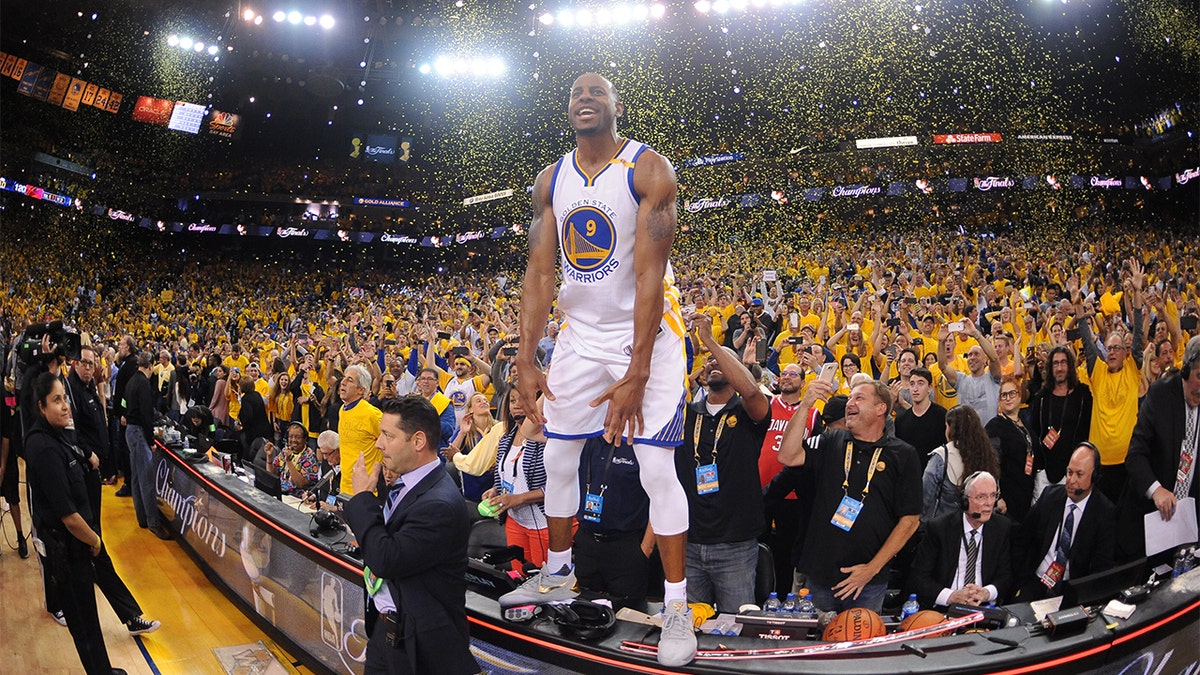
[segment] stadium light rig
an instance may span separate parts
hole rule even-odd
[[[769,7],[775,8],[787,6],[793,6],[803,4],[805,0],[697,0],[693,4],[693,8],[700,14],[705,14],[713,13],[723,15],[732,12],[741,12],[751,8],[758,9]],[[917,5],[917,11],[921,12],[921,6]]]
[[[295,25],[303,24],[310,27],[316,25],[326,30],[332,29],[336,23],[332,15],[326,14],[319,16],[304,14],[295,9],[289,11],[277,10],[270,14],[272,19],[275,23],[282,23],[286,22]],[[247,8],[242,12],[242,17],[245,22],[260,26],[264,21],[264,16],[251,8]]]
[[[665,15],[667,8],[662,4],[656,2],[651,4],[633,4],[619,3],[574,9],[564,8],[555,12],[547,10],[538,16],[538,21],[544,26],[558,25],[566,28],[577,27],[586,29],[593,27],[621,26],[644,23],[650,20],[661,20]]]
[[[453,56],[440,56],[432,63],[422,63],[417,70],[423,75],[435,74],[443,78],[470,78],[499,77],[504,75],[507,71],[507,65],[499,58],[488,58]]]
[[[166,41],[169,47],[177,48],[183,51],[193,51],[198,54],[202,53],[206,53],[211,56],[216,56],[219,52],[219,47],[215,44],[207,44],[200,40],[193,40],[191,37],[172,34],[167,37]]]

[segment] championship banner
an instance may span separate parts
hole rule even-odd
[[[113,91],[110,95],[106,111],[110,113],[116,114],[119,110],[123,99],[123,95]]]
[[[47,102],[53,105],[61,106],[72,78],[68,75],[62,73],[58,73],[55,78],[54,82],[51,86]]]
[[[76,78],[71,78],[65,97],[62,103],[62,107],[73,112],[78,110],[87,83],[83,80]]]
[[[859,139],[855,141],[856,149],[867,149],[892,147],[915,146],[919,143],[916,136],[900,136],[898,137],[886,137]]]
[[[395,162],[397,155],[398,137],[394,135],[376,134],[369,134],[363,151],[365,159],[381,163],[390,164]]]
[[[468,197],[463,200],[463,206],[467,206],[479,203],[510,197],[514,194],[514,190],[509,189]]]
[[[18,93],[31,97],[41,70],[41,66],[34,64],[27,64],[22,71],[22,75],[19,79]]]
[[[34,85],[32,97],[41,101],[47,101],[52,86],[58,74],[56,70],[43,67]]]
[[[85,87],[81,100],[81,104],[90,106],[92,105],[99,90],[99,86],[93,83],[88,83]]]
[[[933,144],[955,144],[978,143],[995,143],[1003,141],[1001,133],[973,133],[971,134],[937,134],[933,135]]]
[[[8,77],[11,74],[17,59],[16,55],[6,54],[3,59],[2,64],[0,64],[0,76]]]

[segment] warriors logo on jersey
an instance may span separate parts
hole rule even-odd
[[[561,220],[563,224],[561,238],[565,272],[575,281],[582,283],[592,283],[603,279],[621,264],[613,258],[613,253],[616,248],[616,229],[613,223],[614,214],[608,205],[596,199],[584,199],[571,204]]]

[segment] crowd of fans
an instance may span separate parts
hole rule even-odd
[[[1022,232],[985,236],[874,231],[864,223],[829,230],[821,241],[800,240],[717,242],[711,233],[682,236],[672,263],[684,313],[708,316],[714,341],[734,351],[763,394],[776,395],[798,380],[803,393],[827,362],[837,365],[831,393],[847,395],[858,377],[887,383],[896,404],[895,434],[909,434],[905,413],[932,403],[947,412],[947,434],[918,432],[911,440],[934,471],[926,476],[925,506],[934,518],[943,487],[961,495],[966,475],[985,468],[996,475],[1010,515],[1018,519],[1045,485],[1063,480],[1068,459],[1034,433],[1031,472],[1011,468],[1025,463],[1006,454],[1004,433],[992,422],[1009,412],[1031,430],[1040,430],[1036,407],[1063,377],[1051,357],[1069,352],[1072,382],[1095,383],[1097,362],[1114,374],[1127,353],[1135,393],[1178,370],[1200,314],[1200,244],[1192,225],[1144,230],[1082,220],[1073,232]],[[61,318],[86,335],[98,354],[100,394],[112,403],[112,383],[122,361],[139,352],[153,355],[152,382],[160,411],[183,420],[203,405],[222,435],[241,439],[248,453],[270,453],[270,463],[282,468],[280,449],[314,447],[321,432],[338,430],[343,402],[360,398],[373,402],[416,392],[432,400],[443,415],[443,451],[470,502],[497,500],[491,463],[464,463],[473,447],[537,443],[537,429],[519,430],[509,397],[513,348],[519,340],[538,340],[542,366],[551,364],[561,316],[555,311],[538,335],[520,335],[520,271],[481,265],[473,270],[402,275],[376,267],[367,257],[336,262],[300,256],[255,258],[204,251],[179,252],[149,232],[122,238],[119,229],[53,237],[55,217],[33,216],[50,231],[5,239],[0,245],[4,274],[0,306],[13,338],[28,324]],[[1116,501],[1124,484],[1121,466],[1133,420],[1096,432],[1096,420],[1113,411],[1097,398],[1087,409],[1107,478],[1097,487]],[[694,334],[688,341],[692,396],[703,397],[712,359]],[[528,555],[538,557],[527,533],[546,525],[535,513],[522,523]],[[994,373],[995,395],[968,388],[967,381]],[[786,571],[795,556],[781,543],[775,553]],[[1071,432],[1085,439],[1088,421],[1079,419]],[[297,489],[316,478],[299,476],[284,483]],[[342,462],[356,458],[342,439]],[[981,449],[971,435],[996,439]],[[289,426],[301,421],[307,439]],[[536,470],[526,487],[536,491]],[[315,471],[315,454],[303,465]]]

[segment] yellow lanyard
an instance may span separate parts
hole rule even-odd
[[[878,460],[883,450],[882,446],[875,448],[870,464],[867,470],[867,476],[866,483],[862,491],[862,495],[864,502],[869,490],[869,486],[873,478],[878,464]],[[848,490],[848,479],[852,456],[853,446],[853,441],[848,441],[846,445],[844,465],[844,480],[843,485],[844,495]]]
[[[703,413],[698,413],[694,425],[694,434],[693,439],[695,460],[698,467],[700,464],[699,445],[701,428],[704,417]],[[716,429],[713,447],[711,453],[712,463],[716,463],[717,447],[727,419],[728,413],[721,415]]]

